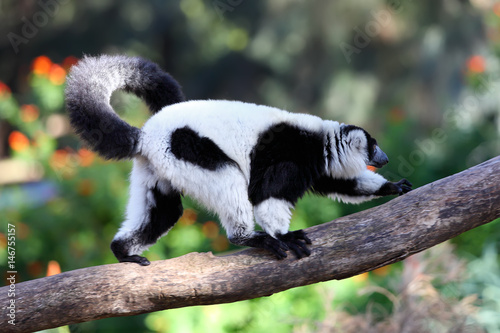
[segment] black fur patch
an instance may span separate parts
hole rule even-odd
[[[376,139],[372,138],[365,130],[365,135],[367,136],[367,140],[368,144],[367,143],[368,157],[369,161],[372,161],[375,155],[375,147],[378,145]]]
[[[326,137],[326,143],[324,148],[326,151],[326,160],[330,162],[329,163],[331,162],[333,158],[332,149],[331,138],[330,134],[327,134]],[[336,142],[336,145],[338,145],[338,142]],[[338,152],[338,148],[337,146],[337,150]]]
[[[325,170],[324,151],[324,137],[322,133],[313,133],[294,126],[282,123],[271,127],[261,134],[257,144],[251,154],[251,170],[249,188],[249,197],[252,204],[256,205],[271,197],[288,201],[294,203],[309,189]]]
[[[67,98],[67,108],[69,112],[70,121],[75,131],[90,148],[98,153],[105,158],[112,159],[130,158],[134,155],[139,138],[140,130],[130,125],[121,119],[108,105],[88,99],[75,100]]]
[[[340,194],[353,197],[364,196],[370,196],[372,195],[377,196],[400,195],[411,191],[412,184],[405,179],[403,179],[396,183],[386,181],[376,192],[370,192],[357,189],[357,179],[336,179],[326,176],[321,176],[315,183],[313,187],[313,191],[318,194],[325,196],[331,194]]]
[[[165,194],[156,187],[151,190],[154,202],[149,203],[148,221],[139,230],[135,231],[131,238],[115,239],[111,244],[111,250],[120,262],[135,262],[145,266],[151,264],[146,258],[138,255],[129,255],[130,248],[137,245],[145,245],[154,244],[160,236],[169,230],[177,221],[181,217],[183,210],[180,194],[175,191]]]
[[[142,98],[147,104],[153,114],[159,111],[165,106],[181,102],[185,100],[185,98],[180,85],[171,75],[165,72],[156,64],[150,61],[140,58],[135,58],[136,64],[135,63],[136,68],[135,75],[130,76],[127,80],[125,90],[133,93]]]
[[[196,132],[187,126],[186,127],[180,128],[174,131],[171,136],[171,150],[176,158],[189,162],[209,170],[214,171],[227,165],[238,165],[230,158],[210,139],[206,137],[202,137]]]
[[[173,226],[181,216],[183,211],[180,194],[174,191],[167,194],[162,193],[156,186],[152,191],[152,192],[155,203],[151,208],[149,213],[150,215],[150,220],[140,231],[139,239],[141,244],[152,244],[156,242],[159,237]]]
[[[330,177],[326,176],[322,176],[314,183],[313,188],[314,192],[325,196],[329,194],[341,194],[351,196],[369,195],[366,193],[362,193],[356,190],[357,184],[357,179],[337,179]]]

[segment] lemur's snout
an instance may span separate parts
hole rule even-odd
[[[368,165],[373,166],[377,168],[380,168],[385,165],[389,162],[389,160],[386,154],[377,146],[375,149],[375,152],[373,157],[371,161],[369,161]]]

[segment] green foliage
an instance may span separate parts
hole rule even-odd
[[[496,246],[490,244],[484,248],[481,257],[472,260],[468,265],[469,278],[463,283],[463,290],[466,295],[478,295],[481,307],[478,312],[477,319],[488,332],[500,332],[500,316],[497,315],[500,313],[500,262],[498,256],[498,251]]]

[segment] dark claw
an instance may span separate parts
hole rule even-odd
[[[296,240],[301,240],[305,241],[306,244],[312,244],[311,240],[307,237],[306,233],[302,230],[295,230],[297,231],[288,232],[287,234],[278,236],[282,238],[279,238],[285,241]]]
[[[305,232],[302,230],[296,230],[298,231],[289,232],[283,235],[277,235],[278,239],[282,241],[294,252],[298,259],[302,258],[311,254],[311,253],[306,244],[312,244],[311,240],[307,237]]]
[[[275,239],[273,240],[276,242],[271,242],[271,241],[263,247],[265,248],[272,252],[279,260],[281,260],[287,257],[287,253],[286,253],[290,248],[283,242],[279,240]]]
[[[290,248],[295,254],[298,259],[300,259],[306,256],[308,256],[312,253],[310,251],[304,243],[298,240],[294,240],[296,241],[290,241],[288,244]]]
[[[411,184],[413,183],[411,183],[407,180],[406,179],[402,179],[401,181],[400,179],[400,183],[401,183],[410,187],[414,186]]]
[[[264,232],[256,232],[256,236],[254,239],[255,244],[251,244],[254,246],[263,248],[268,250],[274,254],[279,260],[281,260],[287,257],[286,251],[290,249],[285,243],[278,239],[272,237]]]
[[[398,182],[394,184],[397,185],[400,190],[399,195],[402,195],[411,191],[413,186],[408,180],[404,179],[403,179]]]
[[[143,266],[147,266],[150,265],[150,261],[146,258],[138,255],[131,255],[133,256],[128,256],[120,258],[119,261],[120,262],[130,262],[137,263]]]
[[[287,244],[278,239],[272,237],[268,234],[262,231],[256,231],[253,236],[244,238],[237,238],[233,237],[229,239],[233,244],[265,249],[269,251],[275,255],[279,260],[283,259],[287,257],[286,251],[290,249]]]
[[[295,235],[296,233],[296,238],[299,239],[303,240],[307,243],[305,244],[312,244],[312,241],[307,237],[306,233],[302,230],[298,230],[293,232]]]

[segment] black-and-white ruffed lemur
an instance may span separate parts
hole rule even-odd
[[[133,159],[129,199],[125,220],[111,243],[111,248],[119,262],[135,262],[145,266],[151,263],[140,254],[170,230],[182,214],[181,194],[188,195],[217,213],[230,241],[234,244],[267,249],[280,259],[287,257],[287,251],[292,250],[298,258],[311,254],[307,246],[311,241],[302,230],[289,231],[290,211],[299,198],[309,191],[346,202],[357,203],[381,196],[403,194],[411,190],[411,184],[405,179],[394,183],[367,169],[367,165],[379,168],[388,162],[387,156],[378,146],[376,140],[360,127],[348,125],[306,114],[295,114],[272,107],[235,101],[217,100],[200,100],[186,101],[178,82],[152,62],[137,57],[115,56],[84,57],[72,70],[67,78],[66,103],[71,123],[76,132],[89,147],[107,159]],[[141,129],[131,126],[120,118],[109,104],[111,95],[117,88],[133,93],[145,101],[153,114]],[[254,231],[254,220],[262,227],[263,231]]]

